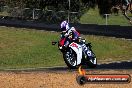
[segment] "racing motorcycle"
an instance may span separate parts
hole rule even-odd
[[[52,45],[56,45],[54,44],[58,43],[58,47],[61,52],[62,52],[64,60],[67,66],[72,69],[77,68],[81,65],[85,65],[92,68],[96,67],[97,63],[97,60],[95,55],[94,52],[93,53],[91,46],[92,48],[91,43],[86,43],[86,40],[85,39],[81,39],[80,37],[79,42],[77,42],[73,41],[69,43],[67,47],[65,47],[61,44],[59,43],[63,42],[61,40],[58,42],[52,42]]]

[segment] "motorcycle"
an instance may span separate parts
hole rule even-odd
[[[72,69],[77,68],[78,68],[78,66],[82,65],[86,65],[92,68],[96,67],[97,63],[97,60],[95,55],[94,52],[93,53],[91,46],[92,48],[91,43],[86,43],[86,41],[87,40],[83,39],[78,40],[81,42],[78,43],[74,41],[73,41],[70,43],[69,43],[67,47],[65,47],[61,44],[59,44],[63,41],[59,41],[58,43],[58,47],[61,52],[62,52],[64,60],[67,66]],[[58,42],[52,42],[52,45],[54,45]],[[65,40],[64,38],[63,40]],[[85,52],[84,50],[85,48]]]

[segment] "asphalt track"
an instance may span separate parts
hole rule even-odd
[[[91,68],[84,66],[83,67],[84,69],[89,70],[132,70],[132,61],[124,61],[120,62],[114,62],[110,63],[98,64],[96,68]],[[56,67],[54,68],[50,68],[47,70],[56,71],[65,71],[69,69],[68,67]],[[71,70],[73,70],[72,68]]]
[[[91,68],[84,66],[82,66],[83,69],[88,70],[132,70],[132,61],[124,61],[120,62],[114,62],[108,63],[98,64],[96,68]],[[0,69],[0,71],[6,71],[17,72],[21,71],[19,72],[23,71],[30,72],[39,71],[54,72],[58,72],[73,71],[77,71],[77,69],[70,69],[66,66],[58,66],[54,67],[47,67],[33,68],[19,69]]]

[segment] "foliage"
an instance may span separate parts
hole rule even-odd
[[[112,13],[111,10],[112,7],[118,5],[122,4],[123,3],[125,4],[125,2],[122,2],[124,0],[70,0],[70,9],[69,6],[69,0],[1,0],[0,3],[1,1],[5,3],[5,5],[9,6],[10,10],[9,9],[10,16],[19,17],[24,17],[27,19],[28,18],[28,19],[32,19],[33,11],[35,9],[40,9],[41,13],[37,13],[41,16],[37,17],[39,21],[44,21],[44,19],[49,20],[47,21],[52,22],[52,20],[56,20],[56,22],[59,22],[61,18],[62,19],[67,19],[67,17],[68,11],[73,12],[78,12],[77,14],[73,14],[73,17],[71,13],[70,16],[71,16],[70,19],[71,21],[78,20],[80,20],[81,16],[85,14],[90,8],[94,8],[93,9],[98,6],[98,11],[101,16],[103,16],[103,14],[108,14]],[[65,13],[60,15],[61,14],[57,12],[59,11],[65,11]],[[30,11],[25,10],[24,8],[30,8]],[[53,12],[45,12],[48,10],[53,10]],[[16,7],[19,9],[14,9],[14,7]],[[49,17],[52,16],[53,13],[53,17]],[[59,16],[61,17],[57,17],[57,15]],[[18,14],[18,15],[15,14],[19,13]],[[26,17],[28,15],[29,17]],[[15,13],[13,12],[16,11]]]

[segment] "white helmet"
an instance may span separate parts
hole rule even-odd
[[[65,31],[69,30],[69,23],[66,21],[62,21],[64,22],[61,22],[60,28],[61,26],[61,31]]]

